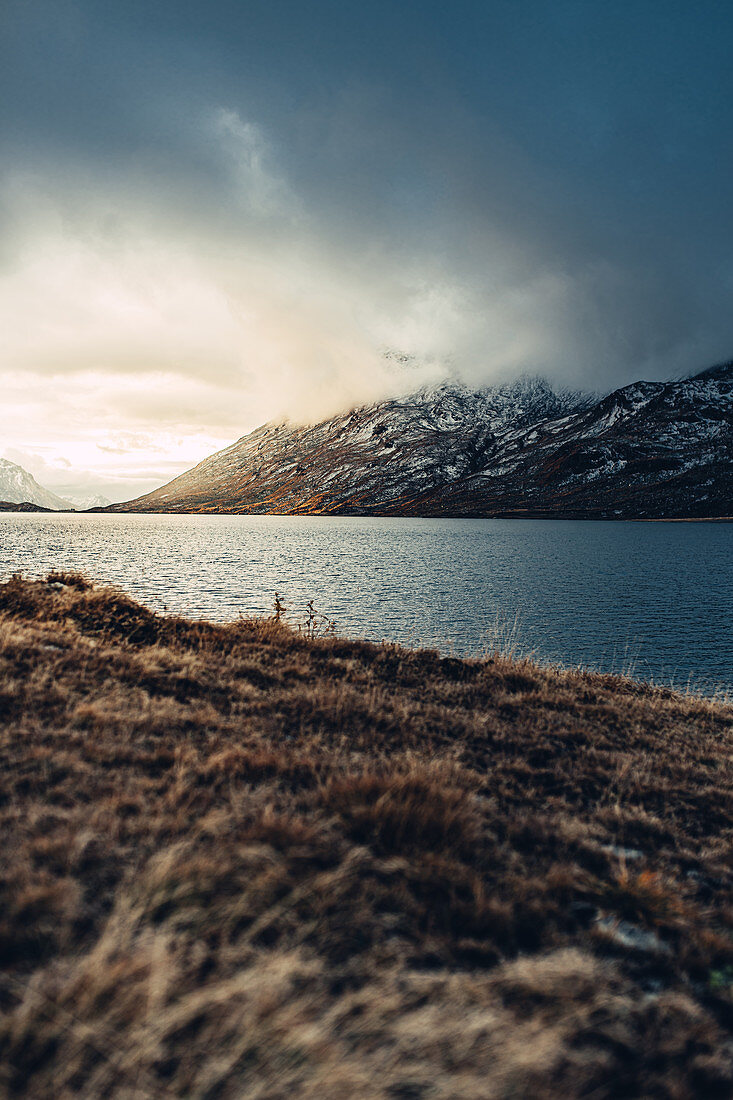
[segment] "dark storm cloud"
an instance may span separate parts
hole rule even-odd
[[[9,271],[39,224],[32,195],[40,193],[69,238],[160,255],[159,241],[195,257],[197,285],[215,285],[236,313],[259,291],[257,314],[264,324],[241,369],[244,385],[285,352],[265,350],[280,308],[292,328],[286,382],[295,370],[348,401],[350,379],[369,371],[369,345],[390,344],[444,362],[473,381],[528,369],[603,390],[642,375],[662,377],[733,355],[730,183],[733,160],[733,18],[725,3],[480,2],[242,2],[6,0],[2,16],[2,160],[7,180],[4,261]],[[201,370],[228,386],[239,369],[223,345],[211,354],[179,348],[183,373]],[[98,338],[89,353],[103,372],[121,358],[148,366],[169,329],[148,327],[143,341],[101,357]],[[265,256],[294,275],[240,276],[237,266]],[[220,304],[202,306],[202,324],[224,332]],[[186,309],[195,310],[196,290],[191,288]]]

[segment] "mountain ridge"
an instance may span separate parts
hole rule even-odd
[[[108,510],[149,511],[436,516],[552,516],[572,518],[688,518],[730,515],[733,477],[733,363],[725,363],[686,378],[668,382],[635,382],[602,396],[555,390],[541,378],[523,378],[510,384],[475,391],[459,383],[445,383],[344,413],[314,425],[299,426],[286,422],[264,424],[152,493]]]

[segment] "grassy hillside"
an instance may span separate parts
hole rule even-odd
[[[731,798],[733,709],[611,677],[548,669],[504,658],[470,661],[298,632],[275,619],[216,626],[156,616],[117,592],[92,587],[78,577],[53,575],[45,582],[14,580],[0,587],[0,1095],[45,1097],[386,1098],[405,1100],[578,1097],[728,1097],[733,1089]]]

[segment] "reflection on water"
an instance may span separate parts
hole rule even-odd
[[[36,575],[53,568],[81,570],[93,578],[119,585],[154,608],[220,620],[271,609],[276,590],[295,613],[312,600],[343,634],[437,647],[458,654],[485,652],[497,630],[542,657],[614,671],[631,671],[636,677],[701,689],[733,691],[733,526],[725,524],[347,518],[329,517],[4,514],[0,516],[0,579],[18,571]]]

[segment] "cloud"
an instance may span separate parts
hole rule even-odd
[[[103,5],[95,0],[29,1],[4,8],[7,50],[0,62],[0,156],[0,363],[5,445],[44,456],[48,447],[78,463],[123,477],[134,471],[139,440],[140,470],[193,461],[270,417],[313,419],[450,373],[478,385],[527,371],[601,391],[642,376],[664,378],[730,356],[733,342],[730,202],[726,185],[732,166],[730,27],[704,0],[694,13],[638,11],[562,0],[558,4],[425,6],[418,21],[412,5],[318,1],[308,5],[244,3]],[[386,348],[410,358],[384,358]]]
[[[21,226],[13,255],[0,272],[0,344],[3,360],[0,381],[24,403],[47,400],[46,386],[53,386],[56,407],[77,406],[83,420],[92,412],[103,426],[118,417],[142,424],[191,431],[203,424],[236,433],[272,416],[312,417],[326,414],[354,400],[368,400],[388,390],[391,376],[379,349],[394,342],[395,330],[368,288],[389,272],[364,274],[352,265],[339,269],[333,253],[307,230],[282,240],[278,221],[275,238],[248,233],[248,223],[235,222],[227,238],[212,238],[207,228],[192,224],[186,234],[174,233],[164,221],[152,232],[137,212],[137,203],[95,189],[94,207],[81,218],[72,178],[57,193],[54,204],[38,181],[28,178],[5,189],[5,208],[22,192],[13,223]],[[236,125],[258,153],[249,166],[256,185],[249,191],[248,212],[272,218],[277,204],[291,206],[286,187],[264,173],[263,140],[255,130]],[[401,287],[401,294],[413,298],[423,290]],[[38,204],[28,201],[34,185],[38,191]],[[29,216],[28,209],[45,211],[42,219]]]
[[[295,221],[299,212],[299,203],[283,179],[278,176],[270,163],[270,151],[260,128],[251,121],[243,121],[234,109],[220,108],[213,114],[213,129],[223,148],[230,158],[234,167],[234,181],[242,208],[261,218],[284,218],[288,221]]]

